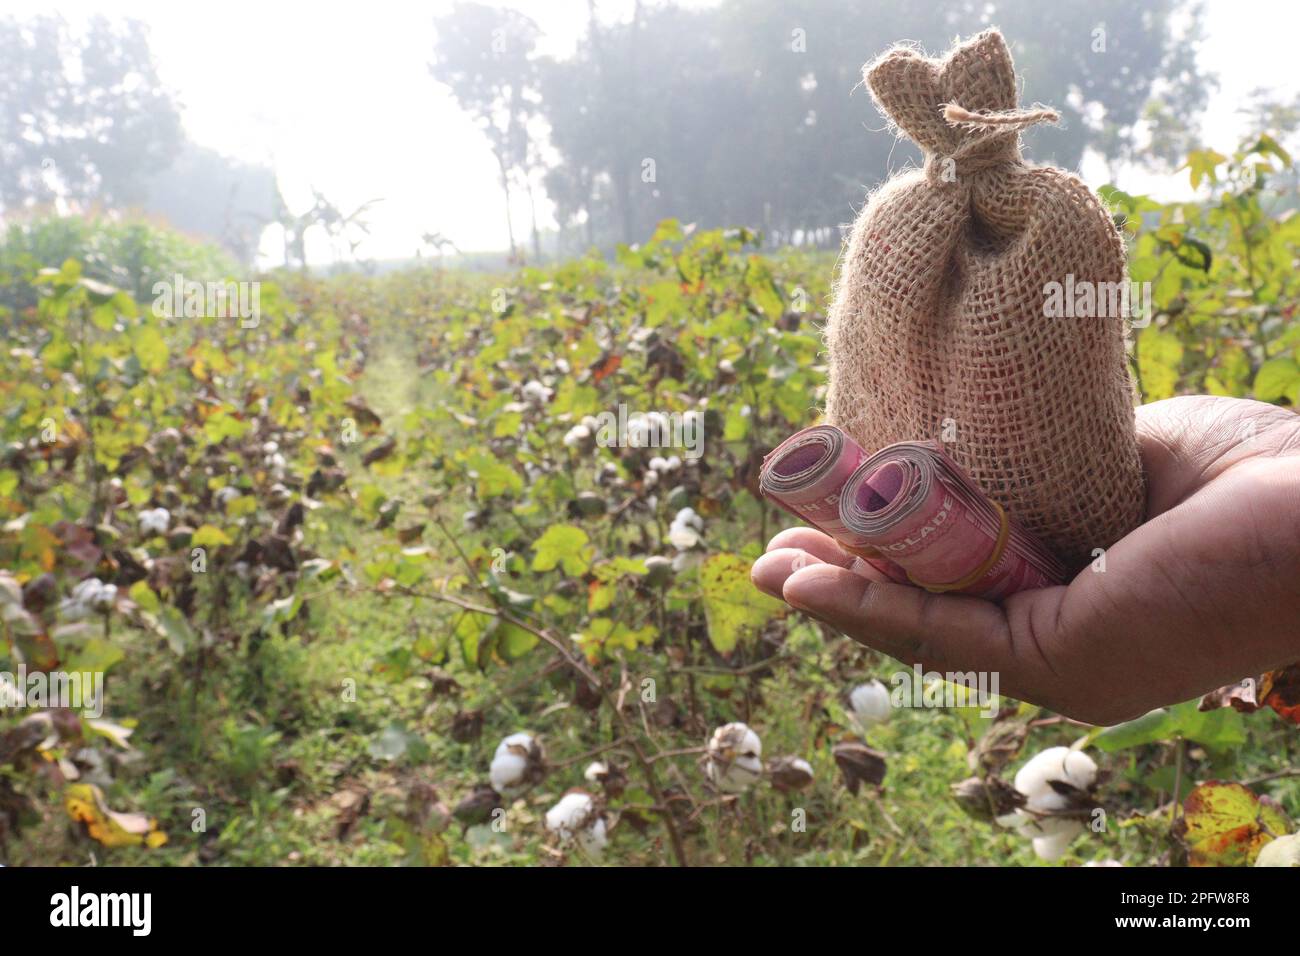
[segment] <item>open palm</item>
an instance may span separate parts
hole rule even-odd
[[[1191,395],[1146,405],[1137,410],[1138,435],[1148,484],[1147,520],[1066,585],[1017,593],[999,605],[974,597],[935,594],[890,582],[864,562],[845,553],[830,537],[810,528],[789,529],[775,536],[751,572],[755,585],[865,644],[907,663],[941,671],[997,671],[1003,692],[1091,723],[1110,724],[1300,659],[1300,417],[1286,409],[1246,400]]]

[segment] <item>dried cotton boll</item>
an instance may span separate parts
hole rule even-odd
[[[544,751],[539,742],[529,733],[521,732],[506,736],[498,746],[489,769],[490,782],[494,790],[506,796],[514,796],[540,780],[544,773]]]
[[[1300,833],[1276,837],[1262,848],[1257,858],[1255,866],[1260,867],[1300,867]]]
[[[170,525],[171,517],[170,512],[164,507],[143,510],[138,514],[139,529],[144,535],[164,534]]]
[[[738,793],[743,791],[762,776],[761,741],[758,735],[744,723],[735,722],[721,726],[715,730],[708,744],[705,760],[705,775],[721,792]]]
[[[580,789],[565,794],[545,815],[545,828],[563,843],[576,842],[584,851],[593,856],[598,856],[607,844],[607,830],[605,821],[600,813],[592,796]]]
[[[773,761],[768,768],[769,778],[774,788],[784,793],[805,789],[814,782],[814,774],[811,765],[803,758],[784,756]]]
[[[889,721],[892,707],[889,691],[881,681],[873,679],[853,688],[849,696],[850,705],[854,719],[863,729]]]

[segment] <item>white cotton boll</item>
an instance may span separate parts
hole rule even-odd
[[[604,819],[598,814],[593,797],[582,791],[574,791],[564,795],[545,815],[545,826],[547,831],[557,836],[561,842],[577,842],[582,849],[593,856],[599,855],[607,843],[607,831]]]
[[[672,455],[667,458],[665,462],[665,468],[664,470],[670,473],[679,470],[682,466],[682,461],[680,457],[676,455]]]
[[[265,460],[266,465],[274,471],[282,472],[287,466],[287,461],[283,455],[278,453],[275,453],[268,456]]]
[[[653,470],[649,470],[643,474],[643,486],[647,489],[654,487],[657,485],[659,478],[659,473]]]
[[[490,781],[493,789],[504,796],[511,796],[520,792],[540,778],[543,758],[543,751],[540,745],[530,733],[520,732],[505,737],[497,747],[489,769]]]
[[[669,528],[669,542],[679,551],[688,551],[700,544],[701,536],[693,527],[674,524]]]
[[[85,616],[88,611],[103,613],[112,609],[117,597],[117,586],[110,584],[106,584],[97,578],[88,578],[78,583],[74,588],[69,599],[60,605],[65,617],[72,619],[78,619]]]
[[[170,524],[171,516],[169,511],[165,508],[160,507],[153,509],[147,509],[139,513],[138,518],[139,526],[142,533],[147,535],[162,534],[166,532]]]
[[[264,455],[274,455],[280,451],[278,443],[272,440],[268,440],[263,444],[262,448]]]
[[[648,468],[655,472],[663,472],[667,471],[667,460],[661,456],[653,456],[648,463]]]
[[[508,752],[494,757],[491,763],[489,772],[491,785],[498,793],[507,794],[516,790],[521,789],[526,777],[528,764],[525,756]]]
[[[529,402],[534,405],[540,406],[549,401],[554,391],[547,387],[539,381],[535,380],[531,380],[522,387],[523,397]]]
[[[1079,790],[1088,790],[1095,781],[1097,770],[1095,762],[1085,753],[1061,746],[1046,749],[1033,757],[1018,771],[1014,779],[1014,787],[1031,800],[1046,793],[1054,793],[1050,785],[1051,781],[1063,782]]]
[[[673,523],[679,525],[693,527],[698,530],[702,530],[704,525],[703,520],[694,509],[688,507],[680,509],[674,518]]]
[[[680,573],[686,571],[699,565],[703,562],[704,554],[701,550],[688,550],[686,551],[679,551],[672,560],[672,570],[676,573]]]
[[[743,791],[762,776],[761,741],[758,735],[744,723],[734,722],[717,728],[709,741],[705,761],[705,775],[721,792],[738,793]]]
[[[1278,837],[1272,840],[1262,848],[1257,858],[1255,866],[1260,867],[1300,867],[1300,834],[1292,834]]]
[[[216,492],[215,499],[219,505],[223,508],[243,494],[238,487],[228,485],[221,488]]]
[[[579,448],[584,446],[590,440],[592,433],[590,429],[584,424],[580,424],[574,426],[567,431],[563,439],[563,443],[566,447],[573,448]]]
[[[571,366],[567,359],[562,358],[558,358],[555,363],[556,370],[565,376],[571,372]]]
[[[104,586],[100,579],[91,577],[81,581],[74,587],[71,593],[72,600],[89,606],[97,600]]]
[[[890,693],[883,683],[874,679],[866,683],[857,686],[851,691],[849,699],[853,715],[861,727],[866,728],[888,721],[891,715],[891,706]]]
[[[596,761],[589,764],[584,772],[584,778],[587,782],[595,784],[600,782],[601,778],[608,774],[608,766],[605,762]]]
[[[1055,862],[1064,854],[1076,833],[1059,832],[1051,835],[1036,837],[1032,839],[1032,847],[1035,854],[1041,859],[1047,862]]]
[[[1124,867],[1124,864],[1114,859],[1098,860],[1084,862],[1083,867],[1088,868],[1097,868]]]

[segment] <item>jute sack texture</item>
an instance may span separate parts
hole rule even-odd
[[[1127,319],[1098,295],[1098,315],[1066,318],[1048,316],[1048,283],[1093,283],[1099,292],[1126,281],[1124,243],[1106,210],[1080,179],[1058,168],[1027,165],[1020,156],[1019,131],[1057,116],[1048,108],[1017,109],[1016,81],[1009,51],[1000,33],[988,31],[953,49],[945,59],[929,59],[906,47],[893,48],[863,70],[876,104],[925,153],[925,165],[891,178],[873,194],[857,219],[839,270],[826,332],[830,371],[826,417],[870,451],[901,440],[938,439],[994,501],[1044,541],[1073,572],[1142,522],[1145,492],[1134,428],[1134,394],[1126,362]]]

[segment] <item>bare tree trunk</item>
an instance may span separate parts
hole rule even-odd
[[[499,165],[501,184],[504,192],[506,221],[509,243],[509,254],[512,261],[516,258],[517,251],[511,215],[511,194],[509,182],[509,172],[503,152],[498,149],[496,156]]]
[[[531,218],[532,240],[535,260],[540,263],[542,256],[540,234],[538,226],[535,193],[531,175],[525,175],[525,184],[529,203]]]

